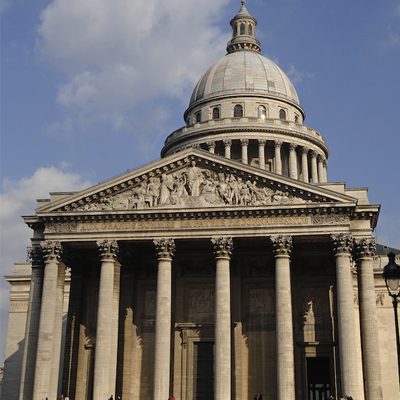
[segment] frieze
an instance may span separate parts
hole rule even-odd
[[[221,219],[181,220],[159,220],[137,221],[119,221],[89,222],[57,223],[53,222],[46,224],[45,233],[60,233],[81,232],[79,233],[102,231],[131,231],[173,229],[195,229],[245,227],[287,226],[304,226],[312,224],[311,216],[266,216],[264,217],[253,217],[243,218]]]
[[[158,170],[158,174],[143,175],[127,182],[123,189],[113,188],[104,191],[76,202],[58,211],[103,211],[138,210],[160,208],[192,208],[222,206],[226,205],[235,206],[254,206],[292,204],[301,204],[320,201],[323,199],[316,200],[318,196],[308,197],[308,194],[304,193],[304,198],[295,195],[284,188],[275,189],[254,179],[231,172],[216,171],[211,169],[199,167],[193,159],[187,167],[167,172]],[[112,192],[117,189],[118,193]]]
[[[316,215],[312,217],[312,223],[315,225],[334,225],[349,224],[350,222],[350,217],[347,215]]]

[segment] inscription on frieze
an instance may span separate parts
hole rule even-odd
[[[266,216],[264,217],[250,217],[246,218],[218,219],[186,220],[165,220],[143,221],[120,221],[65,223],[47,223],[45,233],[93,232],[100,231],[131,231],[173,229],[195,229],[247,227],[285,226],[302,226],[311,225],[312,221],[310,216],[284,216],[274,217]]]

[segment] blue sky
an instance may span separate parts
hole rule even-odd
[[[225,54],[225,46],[230,37],[230,20],[240,9],[240,0],[145,0],[1,0],[1,233],[1,275],[11,275],[14,262],[25,262],[30,233],[19,216],[33,214],[36,198],[47,198],[49,192],[79,190],[159,158],[159,152],[167,135],[183,125],[183,114],[188,104],[192,90],[203,72],[215,61]],[[262,53],[273,60],[288,74],[295,86],[306,115],[305,123],[323,135],[330,149],[328,164],[328,182],[346,182],[347,187],[369,187],[369,202],[382,205],[377,232],[378,242],[400,249],[400,187],[399,183],[400,113],[400,0],[317,0],[248,0],[245,5],[258,22],[256,33],[262,45]],[[9,285],[3,279],[0,283],[0,352],[4,354]]]

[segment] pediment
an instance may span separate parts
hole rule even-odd
[[[320,187],[295,180],[197,149],[187,149],[84,190],[45,205],[36,210],[37,214],[58,212],[67,213],[79,213],[147,210],[156,209],[199,209],[215,207],[249,207],[304,204],[311,203],[355,203],[354,198]]]

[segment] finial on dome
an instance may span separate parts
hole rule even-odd
[[[261,48],[260,44],[255,36],[255,28],[257,24],[257,20],[253,17],[251,15],[246,8],[245,4],[246,2],[245,0],[241,0],[241,7],[238,13],[230,22],[232,29],[232,39],[228,42],[227,47],[227,52],[229,53],[240,50],[252,50],[260,53]]]

